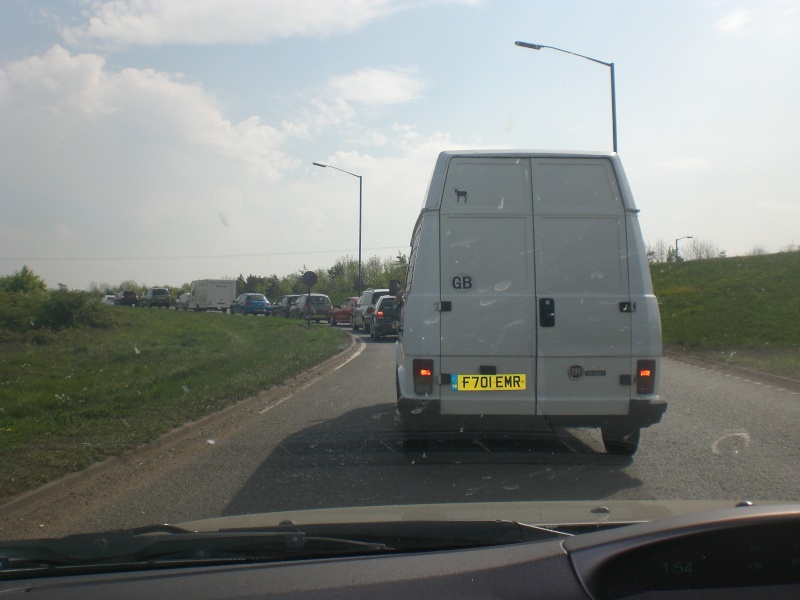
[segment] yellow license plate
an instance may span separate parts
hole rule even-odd
[[[486,375],[464,374],[454,375],[451,375],[451,389],[454,391],[517,391],[526,389],[526,374],[504,374]]]

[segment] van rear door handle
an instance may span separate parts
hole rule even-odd
[[[539,321],[541,327],[555,327],[555,308],[554,299],[550,298],[539,298]]]

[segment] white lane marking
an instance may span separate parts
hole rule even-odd
[[[269,405],[259,412],[259,414],[263,414],[274,408],[289,399],[297,393],[306,389],[317,382],[321,378],[317,378],[312,380],[290,394]],[[330,372],[334,372],[342,367],[360,355],[366,347],[364,343],[359,338],[358,342],[359,346],[358,348],[351,357]]]

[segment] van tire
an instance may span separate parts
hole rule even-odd
[[[601,427],[601,434],[606,453],[610,455],[625,456],[632,456],[637,452],[640,439],[640,429],[637,428],[630,432],[624,433],[620,433],[619,431]]]
[[[350,317],[350,322],[352,330],[354,331],[358,331],[359,329],[353,316]]]

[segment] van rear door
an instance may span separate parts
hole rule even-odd
[[[460,376],[452,386],[441,385],[441,414],[508,414],[536,415],[536,318],[531,178],[529,158],[453,157],[450,161],[440,208],[440,372],[446,376]],[[482,391],[465,391],[470,384],[486,384],[493,388]]]
[[[538,324],[537,389],[537,412],[542,415],[627,414],[630,396],[631,354],[632,350],[631,311],[635,309],[631,302],[629,286],[626,212],[611,162],[606,158],[533,158],[532,175],[537,306],[548,312],[540,315]]]

